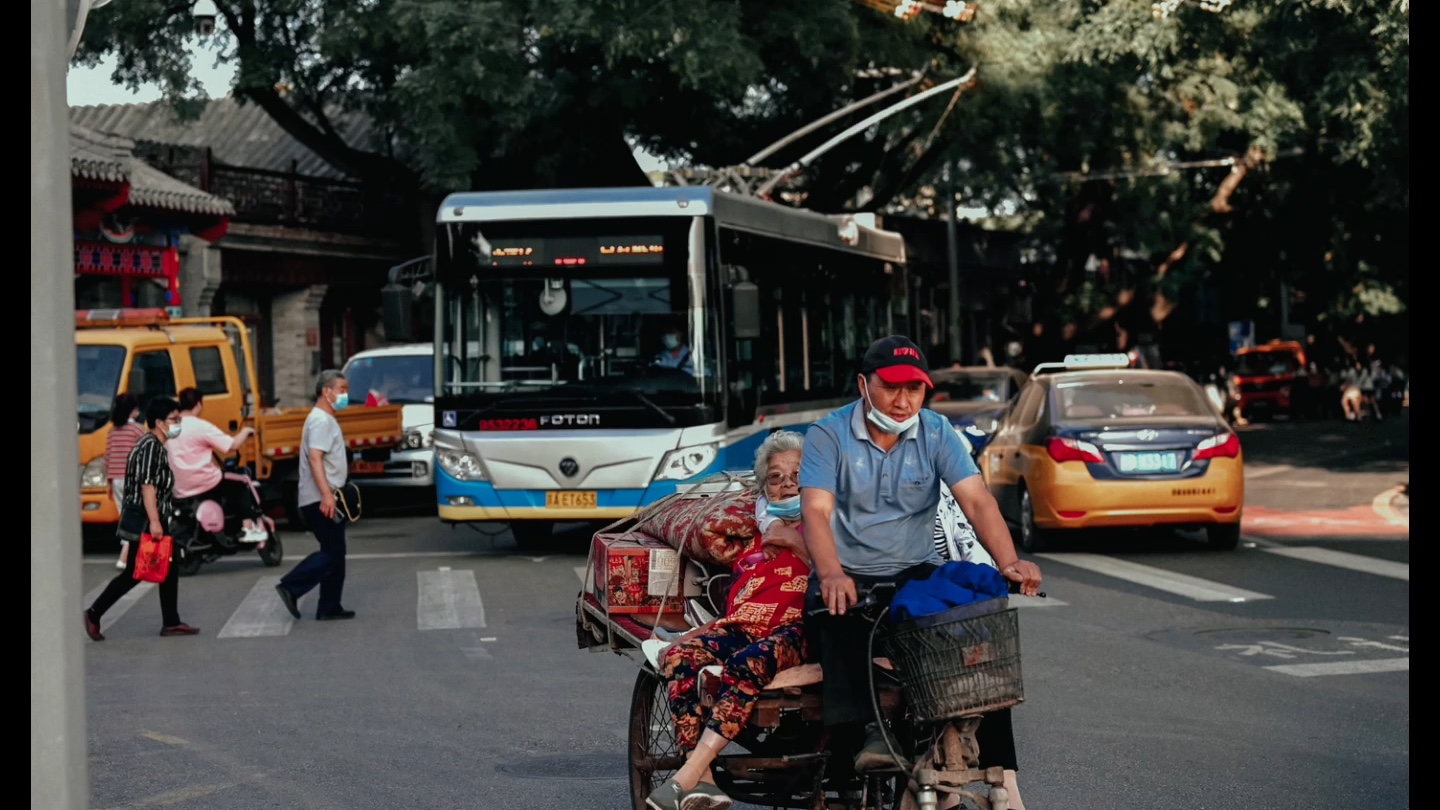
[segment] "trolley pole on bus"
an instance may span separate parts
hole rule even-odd
[[[75,0],[31,0],[31,190],[31,389],[34,407],[30,411],[31,527],[31,810],[83,810],[89,806],[87,769],[83,650],[79,612],[82,605],[78,476],[76,440],[76,361],[74,342],[73,252],[66,78],[67,26],[76,27],[79,8]]]
[[[951,179],[950,166],[947,164],[944,170],[942,186],[947,199],[946,210],[947,260],[949,285],[948,344],[952,363],[963,364],[961,327],[962,321],[960,279],[958,260],[957,210],[954,186]]]

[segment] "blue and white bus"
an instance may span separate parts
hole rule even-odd
[[[715,471],[752,468],[755,449],[767,434],[781,428],[800,430],[857,395],[854,379],[862,353],[874,338],[909,330],[907,283],[903,239],[854,217],[828,216],[700,187],[452,193],[439,211],[433,260],[435,289],[435,457],[439,517],[445,522],[508,521],[521,543],[547,535],[555,522],[619,519]]]

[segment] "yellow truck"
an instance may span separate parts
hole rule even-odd
[[[264,410],[256,383],[255,359],[245,322],[233,316],[172,318],[162,309],[79,310],[76,314],[79,449],[82,521],[89,528],[118,522],[118,510],[106,477],[105,452],[114,398],[121,393],[135,394],[143,404],[155,396],[175,397],[180,390],[194,386],[204,395],[204,418],[232,434],[249,425],[257,434],[238,451],[238,465],[248,467],[261,486],[268,505],[283,505],[293,525],[300,523],[294,500],[301,433],[310,406]],[[352,456],[352,479],[361,484],[403,440],[402,407],[398,406],[351,407],[336,414]]]

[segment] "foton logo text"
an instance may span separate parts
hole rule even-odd
[[[601,422],[600,414],[556,414],[539,416],[540,426],[558,427],[579,426],[599,426]]]

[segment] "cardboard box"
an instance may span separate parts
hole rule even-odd
[[[679,555],[675,549],[662,541],[639,532],[626,532],[617,534],[601,533],[594,536],[591,552],[591,562],[594,572],[593,590],[600,604],[610,613],[655,614],[660,612],[662,597],[668,596],[664,608],[666,614],[683,615],[684,597],[699,596],[700,590],[689,564],[683,578],[675,576]]]

